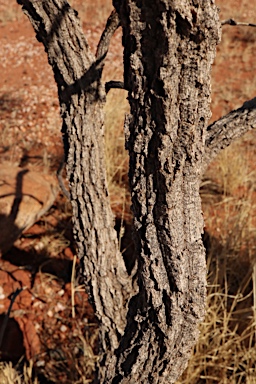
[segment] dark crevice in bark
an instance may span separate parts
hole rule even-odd
[[[175,12],[176,18],[176,33],[182,37],[180,38],[187,38],[190,36],[191,28],[192,27],[189,21],[185,18],[183,18],[181,14],[177,11]]]
[[[171,317],[172,309],[172,304],[169,296],[166,290],[163,290],[163,302],[165,306],[165,310],[166,322],[168,326],[172,326],[172,315]],[[170,285],[172,289],[173,289],[172,285]]]

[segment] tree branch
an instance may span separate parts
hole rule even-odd
[[[235,21],[235,20],[230,18],[230,19],[225,20],[221,22],[221,25],[225,25],[238,26],[245,26],[256,27],[256,24],[252,23],[240,22]]]
[[[104,61],[105,58],[107,54],[109,47],[110,41],[113,35],[120,25],[120,21],[119,16],[115,10],[113,10],[108,19],[104,30],[99,41],[96,53],[96,59]]]
[[[96,59],[99,63],[101,68],[103,69],[104,64],[105,60],[109,47],[110,41],[113,35],[120,25],[120,19],[118,13],[114,9],[107,20],[106,26],[102,34],[97,47],[96,55]],[[110,81],[105,83],[105,90],[107,94],[111,88],[113,88],[124,89],[124,85],[123,82],[119,81]]]
[[[256,97],[242,104],[242,107],[232,111],[212,124],[207,128],[206,141],[206,149],[204,157],[205,169],[207,166],[220,151],[230,145],[232,141],[239,138],[245,133],[250,130],[256,128]]]
[[[107,94],[110,90],[111,89],[125,89],[124,84],[124,83],[120,81],[116,81],[112,80],[105,83],[105,90]]]

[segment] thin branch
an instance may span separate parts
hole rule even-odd
[[[230,145],[233,140],[237,139],[243,135],[243,134],[252,129],[256,129],[256,97],[244,103],[239,109],[237,109],[232,111],[209,126],[208,125],[206,136],[206,150],[204,158],[205,166],[206,167],[220,151]]]
[[[256,97],[242,104],[244,105],[236,110],[232,111],[223,117],[212,124],[207,128],[206,142],[206,149],[204,159],[204,168],[208,167],[207,166],[220,151],[230,145],[232,141],[239,138],[245,133],[250,130],[256,128]],[[245,26],[256,27],[255,23],[238,22],[231,18],[221,22],[221,25],[241,26]]]
[[[252,23],[240,22],[235,21],[235,20],[230,18],[230,19],[225,20],[221,22],[221,25],[225,25],[238,26],[245,26],[256,27],[256,24]]]
[[[111,88],[112,90],[113,88],[118,89],[125,89],[124,87],[124,83],[120,81],[116,81],[112,80],[113,81],[109,81],[105,83],[105,89],[107,94]]]
[[[118,13],[114,10],[113,10],[108,19],[104,30],[99,41],[96,53],[96,59],[100,64],[100,68],[102,69],[104,65],[104,61],[106,57],[109,47],[110,41],[113,35],[120,25],[120,19]],[[124,85],[123,82],[119,81],[110,81],[105,83],[105,90],[107,94],[111,88],[115,88],[124,89]]]
[[[113,35],[120,25],[120,21],[119,16],[115,10],[113,10],[108,19],[104,30],[99,41],[96,53],[96,59],[99,60],[104,60],[107,54],[109,47],[110,41]]]

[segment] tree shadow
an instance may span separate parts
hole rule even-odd
[[[25,348],[23,344],[23,334],[16,320],[12,318],[6,318],[7,314],[0,314],[0,333],[4,326],[4,332],[1,338],[0,353],[0,361],[11,362],[16,365],[19,361],[25,354]]]
[[[16,179],[15,193],[4,194],[0,195],[0,204],[1,200],[9,196],[14,196],[14,198],[11,209],[9,215],[2,213],[0,215],[0,230],[1,234],[0,245],[0,250],[3,254],[9,249],[11,244],[17,239],[22,232],[23,228],[18,227],[15,223],[19,209],[22,199],[22,189],[23,179],[24,175],[29,171],[25,169],[17,173]],[[2,206],[5,206],[4,201]],[[1,185],[7,184],[6,182]]]
[[[115,229],[120,243],[119,245],[125,264],[128,273],[130,276],[135,266],[137,258],[137,256],[133,239],[133,227],[132,223],[121,219],[117,217],[115,220]]]
[[[0,233],[2,234],[0,240],[0,250],[2,253],[2,259],[9,262],[14,265],[28,270],[32,272],[34,277],[39,270],[42,272],[51,274],[63,280],[65,283],[71,280],[72,260],[62,257],[51,257],[46,250],[36,251],[34,248],[27,251],[19,249],[11,244],[21,235],[25,228],[18,227],[15,222],[17,217],[22,199],[25,195],[22,193],[23,177],[29,171],[25,169],[18,172],[16,179],[15,192],[13,193],[14,197],[10,213],[10,215],[0,214]],[[45,231],[44,236],[50,235],[54,232],[58,233],[58,228],[53,230]],[[71,233],[71,229],[66,228],[66,235],[72,237]],[[41,203],[41,202],[32,195],[28,195]],[[0,200],[7,196],[2,194]]]

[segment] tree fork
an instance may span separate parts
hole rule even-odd
[[[201,237],[203,226],[199,189],[201,178],[206,166],[216,153],[245,131],[255,127],[255,99],[207,128],[210,112],[210,72],[220,34],[220,25],[217,9],[212,0],[151,0],[113,0],[117,13],[112,13],[100,40],[96,57],[90,51],[75,12],[65,0],[50,0],[44,1],[18,0],[34,27],[38,40],[44,44],[57,84],[63,124],[63,133],[73,215],[74,230],[79,256],[83,265],[85,281],[93,301],[100,328],[101,359],[95,383],[174,383],[185,368],[198,334],[197,326],[204,316],[206,285],[205,253]],[[131,110],[125,121],[126,146],[130,156],[130,181],[135,231],[134,237],[138,255],[138,278],[139,292],[134,289],[118,248],[108,196],[104,163],[103,126],[103,109],[106,93],[112,87],[127,89]],[[110,38],[120,22],[123,32],[124,56],[124,82],[110,82],[103,86],[101,76]],[[248,125],[238,129],[242,121]]]

